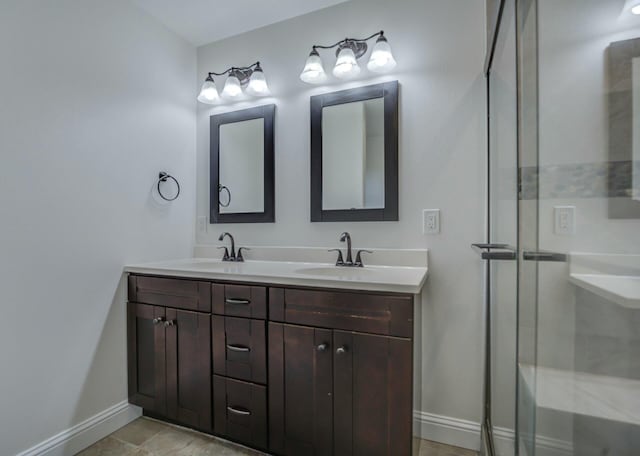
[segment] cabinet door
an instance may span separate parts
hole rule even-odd
[[[269,323],[269,431],[271,452],[288,456],[321,456],[333,454],[333,380],[332,331],[277,323]]]
[[[167,386],[167,417],[185,425],[201,430],[212,431],[211,386],[211,341],[210,332],[211,324],[209,315],[200,313],[173,309],[167,309],[165,328],[166,332]]]
[[[141,304],[128,303],[128,380],[129,402],[160,415],[166,414],[165,344],[165,330],[161,322],[165,317],[165,308]]]
[[[334,418],[335,454],[342,456],[410,456],[412,439],[412,340],[385,336],[380,336],[340,331],[334,331],[333,338],[334,374]]]

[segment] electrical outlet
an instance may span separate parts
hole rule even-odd
[[[198,232],[202,233],[206,233],[207,231],[207,217],[205,216],[199,216],[197,219],[197,226]]]
[[[423,212],[423,234],[440,234],[440,209],[424,209]]]
[[[555,234],[566,235],[570,235],[575,234],[576,229],[575,222],[575,206],[554,206],[554,230]]]

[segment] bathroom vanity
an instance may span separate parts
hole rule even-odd
[[[282,262],[252,262],[233,264],[198,259],[128,267],[128,361],[130,402],[144,408],[144,414],[206,432],[270,453],[281,455],[410,455],[412,440],[413,325],[414,301],[426,278],[427,267],[371,267],[346,270],[329,265]]]

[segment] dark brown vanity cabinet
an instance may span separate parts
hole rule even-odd
[[[194,280],[131,275],[129,279],[128,332],[130,402],[144,408],[146,414],[215,434],[273,454],[285,456],[313,455],[352,456],[410,456],[412,440],[412,365],[413,295],[393,293],[374,293],[216,283]]]
[[[269,322],[269,406],[270,450],[276,454],[292,455],[410,455],[412,436],[412,298],[408,296],[363,295],[359,293],[281,289],[272,289],[270,307],[284,323]],[[325,328],[308,326],[312,314]],[[368,334],[359,331],[368,329],[380,334]],[[326,330],[326,326],[343,328]]]
[[[162,288],[166,279],[142,278],[144,283],[153,283],[155,293],[137,293],[136,282],[140,277],[131,276],[129,283],[128,324],[129,401],[143,408],[146,413],[171,420],[190,427],[206,431],[212,431],[211,394],[211,316],[206,313],[160,306],[152,304],[170,301],[178,305],[185,305],[184,290],[190,287],[183,284],[173,289]],[[159,285],[152,282],[159,279]]]

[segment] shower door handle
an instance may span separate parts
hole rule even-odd
[[[523,259],[527,261],[555,262],[567,262],[567,254],[557,252],[543,251],[523,251]]]
[[[493,243],[476,243],[471,245],[471,246],[480,256],[484,260],[517,260],[517,249],[507,244]]]

